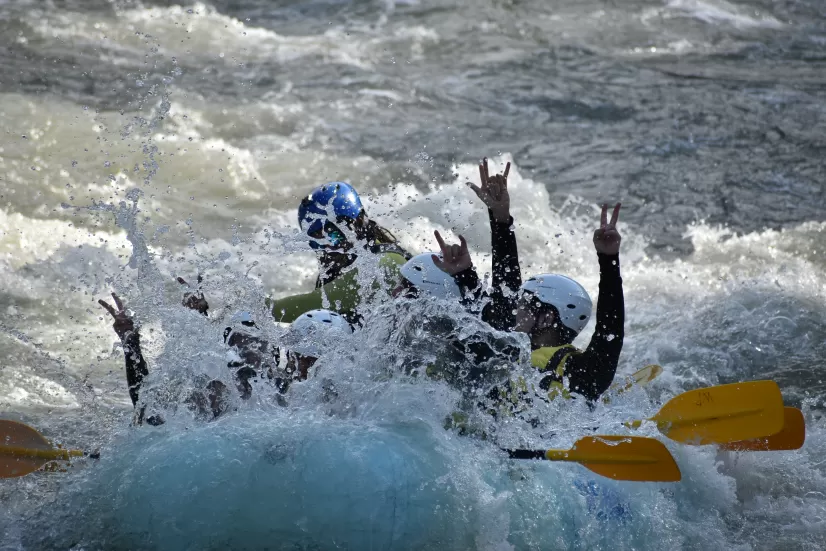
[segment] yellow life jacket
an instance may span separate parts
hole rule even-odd
[[[564,387],[562,380],[567,359],[576,349],[572,344],[555,347],[544,347],[533,351],[531,357],[531,366],[541,372],[552,371],[555,379],[550,384],[547,394],[547,399],[552,400],[559,396],[567,399],[571,398],[570,391]],[[499,415],[506,415],[518,413],[527,407],[526,402],[530,400],[532,393],[536,393],[538,389],[529,386],[524,377],[520,376],[515,379],[511,379],[508,384],[499,388],[499,398],[505,408],[499,408]]]
[[[562,382],[565,372],[565,367],[567,360],[576,349],[572,344],[567,344],[562,346],[552,347],[543,347],[532,352],[531,359],[532,368],[533,367],[541,372],[552,371],[557,380],[552,381],[548,390],[547,396],[550,401],[561,395],[565,399],[570,399],[571,395],[569,390],[565,388]]]

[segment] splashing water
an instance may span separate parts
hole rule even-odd
[[[249,14],[220,2],[182,6],[69,6],[62,10],[3,3],[4,70],[20,79],[3,90],[2,122],[8,139],[0,152],[0,312],[0,410],[67,446],[101,451],[100,461],[81,460],[68,471],[0,481],[0,549],[204,549],[285,547],[291,549],[819,549],[826,548],[822,358],[826,352],[826,284],[818,141],[822,133],[822,75],[813,69],[826,37],[819,3],[793,2],[767,9],[763,2],[673,1],[656,3],[541,3],[473,5],[481,20],[468,21],[467,11],[429,2],[314,2],[312,8],[250,4]],[[459,309],[380,300],[367,314],[365,329],[324,347],[315,377],[290,389],[288,407],[276,406],[273,387],[259,379],[251,401],[232,395],[232,412],[212,423],[199,422],[181,402],[205,375],[233,386],[222,332],[238,309],[269,321],[264,298],[307,291],[316,277],[315,260],[294,225],[298,198],[324,180],[347,179],[357,184],[369,213],[415,252],[433,249],[432,230],[467,237],[479,274],[490,271],[488,216],[463,183],[476,177],[469,155],[499,150],[494,166],[512,161],[510,186],[524,276],[549,270],[572,275],[597,297],[598,268],[590,240],[600,199],[622,198],[622,261],[627,317],[619,377],[654,362],[666,369],[660,378],[591,411],[576,401],[536,406],[543,426],[473,417],[502,446],[564,448],[591,431],[622,435],[621,422],[651,415],[669,396],[698,386],[764,378],[778,380],[788,405],[802,406],[808,421],[807,445],[795,452],[737,454],[667,443],[684,475],[679,484],[622,483],[599,478],[577,465],[508,462],[495,444],[443,429],[464,396],[444,383],[410,375],[409,367],[438,357],[444,350],[410,320],[444,319],[468,332],[522,346],[519,336],[492,333]],[[115,290],[138,319],[150,370],[144,399],[167,418],[165,426],[133,428],[120,348],[96,300]],[[193,283],[200,272],[211,309],[209,320],[180,306],[178,275]],[[284,328],[262,322],[261,337],[283,344]],[[363,289],[377,272],[366,258],[358,264]],[[593,321],[575,344],[586,344]]]
[[[217,309],[210,321],[179,306],[175,290],[156,294],[171,277],[162,275],[175,260],[150,251],[135,220],[140,210],[123,205],[106,209],[126,231],[132,250],[125,273],[138,272],[132,284],[120,277],[112,280],[128,298],[152,341],[147,395],[169,418],[164,428],[127,428],[120,413],[113,433],[99,425],[74,440],[85,447],[102,443],[102,459],[61,475],[45,474],[6,484],[3,494],[16,504],[3,522],[24,548],[59,548],[72,541],[91,548],[203,548],[236,541],[254,547],[274,538],[323,549],[335,543],[351,549],[410,548],[667,548],[742,544],[731,525],[768,527],[784,518],[796,526],[786,541],[808,536],[824,481],[815,454],[823,444],[820,422],[811,420],[807,446],[799,452],[738,455],[668,444],[683,470],[683,482],[673,485],[622,483],[599,479],[575,465],[518,464],[502,459],[495,446],[443,430],[443,421],[455,408],[460,396],[442,383],[404,376],[404,356],[438,354],[392,338],[390,317],[402,314],[400,303],[379,304],[362,331],[327,346],[314,378],[292,389],[289,408],[276,407],[271,387],[260,380],[249,403],[234,397],[234,412],[214,423],[201,424],[178,405],[199,374],[231,382],[221,335],[233,310],[246,309],[267,320],[262,288],[220,254],[198,254],[194,262],[205,275],[204,291]],[[749,251],[759,240],[697,226],[691,232],[696,251],[692,258],[669,263],[644,256],[645,241],[626,226],[623,265],[628,308],[627,337],[619,373],[628,373],[648,362],[658,362],[668,369],[647,395],[639,389],[591,412],[579,403],[553,403],[540,412],[546,426],[536,430],[513,422],[495,428],[502,445],[565,447],[594,427],[605,433],[621,433],[620,421],[649,415],[657,407],[648,400],[704,384],[760,378],[760,355],[783,349],[786,331],[809,322],[812,332],[823,326],[820,318],[779,319],[774,312],[790,304],[804,305],[822,298],[818,265],[789,255],[796,269],[756,270],[726,263],[731,255]],[[535,261],[525,271],[558,270],[574,275],[596,295],[597,269],[584,240],[594,209],[572,198],[561,213],[530,214],[543,199],[543,189],[511,168],[515,219],[536,221],[518,228],[522,255]],[[399,220],[421,220],[420,203],[442,205],[430,216],[482,221],[484,212],[470,202],[444,203],[441,198],[459,195],[470,166],[459,166],[457,182],[425,193],[397,188],[394,195],[372,197],[368,209],[376,213],[392,202]],[[288,230],[256,235],[234,246],[248,263],[261,243],[268,243],[265,258],[284,254],[297,244]],[[765,255],[787,255],[794,242],[822,230],[808,226],[792,232],[768,232],[758,242]],[[419,320],[430,312],[453,318],[458,325],[475,323],[457,307],[449,314],[426,300],[401,318]],[[716,324],[755,342],[753,348],[724,349]],[[485,241],[485,225],[459,228],[476,247]],[[798,362],[818,353],[822,340],[804,339]],[[401,231],[406,244],[427,249],[427,235]],[[35,379],[17,378],[5,383],[19,389],[39,388]],[[277,344],[284,334],[277,326],[264,324],[264,336]],[[785,385],[787,396],[811,405],[803,390]],[[544,243],[545,236],[563,225],[576,230],[555,233],[552,248]],[[325,382],[336,386],[336,400],[325,400]],[[15,497],[35,489],[33,500]],[[796,503],[796,522],[787,510]]]

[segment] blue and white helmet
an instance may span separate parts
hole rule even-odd
[[[324,239],[318,237],[318,232],[329,233],[324,231],[328,221],[335,224],[338,218],[343,218],[355,220],[363,210],[362,204],[358,193],[350,184],[343,182],[331,182],[316,189],[303,199],[298,209],[298,219],[301,229],[312,238],[311,245],[315,243],[317,246],[338,246],[343,239],[343,235],[338,232],[334,236],[326,235]]]

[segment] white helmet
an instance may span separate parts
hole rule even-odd
[[[254,322],[254,320],[251,313],[247,311],[238,311],[231,316],[230,323],[234,324],[239,323],[246,325],[252,325]]]
[[[433,261],[432,254],[440,258],[442,254],[427,252],[415,256],[405,263],[400,270],[401,275],[411,283],[419,290],[427,293],[438,298],[448,298],[452,297],[461,298],[461,292],[453,277],[437,267]]]
[[[555,274],[540,274],[525,281],[520,289],[524,292],[529,292],[535,295],[540,302],[554,306],[558,312],[561,323],[578,334],[582,331],[589,321],[592,310],[592,302],[584,287],[572,279],[563,275]]]
[[[292,342],[285,343],[287,348],[299,354],[316,357],[320,356],[325,343],[340,336],[352,333],[352,329],[346,319],[336,312],[322,309],[309,311],[296,318],[291,325],[287,340]]]

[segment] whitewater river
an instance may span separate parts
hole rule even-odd
[[[807,414],[807,442],[798,452],[736,454],[666,442],[684,472],[681,484],[609,484],[633,512],[631,520],[600,517],[577,486],[578,465],[545,465],[514,488],[490,481],[489,472],[516,478],[493,448],[440,429],[456,397],[437,383],[404,384],[375,377],[391,354],[369,330],[340,345],[327,374],[342,381],[344,407],[315,406],[313,382],[286,413],[263,402],[244,404],[219,434],[268,439],[328,432],[347,446],[347,427],[383,427],[387,423],[420,423],[403,438],[439,449],[439,464],[467,509],[442,529],[456,549],[666,549],[813,550],[826,548],[826,421],[822,420],[826,347],[826,4],[821,0],[394,0],[221,1],[181,4],[158,0],[21,0],[0,2],[0,417],[21,420],[67,446],[104,450],[102,462],[0,482],[0,549],[186,548],[187,539],[136,543],[118,538],[117,522],[79,505],[96,498],[104,509],[135,485],[165,491],[121,456],[151,446],[161,455],[176,450],[144,428],[132,430],[121,348],[98,299],[121,293],[140,322],[157,390],[205,369],[214,377],[227,377],[221,334],[231,313],[243,308],[266,320],[265,298],[312,290],[318,268],[296,226],[296,204],[314,186],[336,179],[354,183],[369,212],[415,253],[434,249],[433,230],[466,236],[481,276],[490,270],[488,216],[464,182],[477,179],[476,161],[487,155],[498,168],[512,161],[510,183],[523,275],[555,270],[576,277],[596,298],[599,273],[591,239],[602,201],[621,201],[622,265],[626,303],[626,336],[619,371],[624,376],[650,363],[661,364],[665,373],[650,386],[597,411],[560,407],[554,436],[517,429],[521,444],[566,446],[590,429],[653,413],[666,398],[699,386],[760,379],[777,380],[787,402]],[[193,282],[200,272],[211,307],[210,322],[180,308],[179,275]],[[324,521],[305,522],[308,543],[270,541],[271,549],[333,549],[311,538],[325,531]],[[231,497],[250,506],[250,516],[267,515],[270,497],[253,493]],[[212,548],[262,548],[242,534],[235,540],[213,540]],[[208,430],[182,417],[159,431]],[[385,443],[403,437],[376,429]],[[594,321],[576,343],[586,345]],[[111,480],[133,480],[119,491]]]

